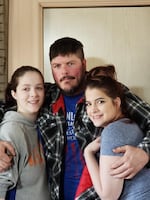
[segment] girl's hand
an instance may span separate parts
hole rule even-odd
[[[100,137],[97,138],[93,141],[87,145],[84,151],[85,154],[85,151],[91,153],[93,153],[94,154],[98,152],[100,148]]]

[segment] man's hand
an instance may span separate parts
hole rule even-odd
[[[15,152],[13,146],[8,142],[4,141],[0,141],[0,172],[6,171],[12,164],[12,159],[14,155],[15,157]]]
[[[121,147],[119,147],[113,150],[113,152],[118,153],[124,153],[124,155],[117,161],[113,164],[111,169],[110,174],[111,175],[117,178],[131,179],[132,178],[148,163],[149,159],[149,157],[147,153],[143,150],[139,148],[127,145]]]

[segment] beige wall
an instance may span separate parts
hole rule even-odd
[[[9,78],[11,73],[16,67],[17,67],[21,65],[26,65],[27,64],[37,66],[37,67],[42,69],[43,67],[42,56],[42,27],[41,29],[42,21],[42,11],[37,0],[11,0],[10,2],[10,6],[9,10],[10,14],[9,19]]]
[[[140,31],[140,33],[135,34],[135,39],[129,32],[129,41],[125,44],[125,48],[122,46],[120,46],[120,40],[126,42],[124,38],[128,37],[128,23],[130,19],[128,15],[135,16],[131,19],[135,20],[131,24],[136,24],[136,29],[138,25],[143,23],[136,20],[137,12],[130,12],[129,14],[125,14],[124,19],[124,27],[121,35],[116,35],[116,30],[114,30],[114,36],[118,37],[118,42],[107,36],[110,31],[103,31],[103,35],[109,39],[101,41],[98,45],[97,43],[98,49],[95,48],[95,43],[97,40],[98,35],[91,31],[89,34],[93,34],[93,37],[88,38],[88,32],[84,33],[83,36],[77,37],[82,34],[74,33],[79,40],[83,41],[85,47],[85,51],[88,62],[88,66],[89,68],[94,65],[106,63],[112,63],[116,65],[119,80],[127,85],[140,96],[144,99],[150,103],[150,87],[149,83],[150,77],[150,72],[149,68],[150,62],[149,56],[150,48],[150,42],[145,38],[150,32],[150,26],[149,22],[150,16],[150,11],[148,10],[144,15],[147,20],[143,24],[143,28],[148,27],[146,30],[147,33]],[[141,4],[141,1],[97,1],[69,1],[57,0],[53,1],[47,0],[48,1],[36,0],[10,0],[10,13],[9,36],[9,77],[14,69],[19,66],[27,64],[35,66],[39,68],[44,72],[47,70],[46,67],[47,65],[44,60],[44,43],[43,24],[44,26],[42,15],[43,8],[47,6],[50,7],[61,7],[80,6],[105,5],[109,5],[109,3],[116,4],[136,3]],[[64,36],[64,31],[59,35],[56,34],[55,29],[54,30],[48,43],[49,44],[58,37]],[[111,18],[116,25],[120,22],[116,14],[115,18]],[[109,29],[109,21],[105,19],[104,27]],[[140,39],[140,45],[145,51],[141,50],[136,44],[136,40],[138,43]],[[150,5],[150,1],[142,1],[142,2]],[[54,22],[54,17],[49,19]],[[93,21],[92,28],[93,29],[95,21]],[[112,32],[115,26],[111,27]],[[134,33],[134,26],[131,27]],[[141,12],[141,16],[143,17],[143,12]],[[129,54],[129,48],[132,51]],[[109,46],[109,50],[105,47]],[[69,24],[73,23],[71,20]],[[86,30],[86,26],[84,29]]]

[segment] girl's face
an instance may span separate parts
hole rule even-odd
[[[18,79],[18,85],[16,89],[16,93],[15,91],[12,91],[12,95],[15,100],[16,100],[17,104],[17,111],[21,113],[25,116],[32,119],[36,119],[36,117],[41,106],[42,106],[44,99],[44,86],[42,78],[39,73],[31,71],[28,71],[22,76]]]
[[[120,98],[113,99],[109,97],[104,93],[102,89],[94,88],[90,88],[88,87],[85,92],[86,101],[86,105],[87,113],[89,117],[96,127],[103,127],[114,121],[118,119],[121,114],[120,103]]]

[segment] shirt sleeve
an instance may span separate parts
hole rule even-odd
[[[150,155],[150,105],[146,102],[141,99],[130,91],[127,87],[124,86],[125,93],[126,97],[127,108],[128,112],[132,119],[134,119],[137,124],[138,122],[138,124],[143,131],[144,133],[144,137],[143,139],[137,146],[141,148],[145,151]]]
[[[101,136],[101,145],[100,154],[103,155],[122,156],[122,153],[118,154],[112,152],[113,149],[120,146],[127,145],[137,146],[137,145],[142,139],[143,135],[141,131],[135,123],[126,124],[126,123],[118,121],[112,123],[106,127],[104,129]]]
[[[8,123],[6,127],[6,125],[1,126],[0,129],[0,140],[3,140],[8,141],[12,144],[15,149],[16,155],[13,159],[13,163],[12,167],[8,170],[4,172],[0,173],[0,198],[5,198],[6,193],[8,189],[11,189],[15,187],[17,183],[19,174],[19,168],[18,168],[20,163],[19,162],[19,157],[21,156],[18,152],[20,147],[18,146],[25,145],[20,141],[22,141],[20,137],[21,137],[22,134],[16,134],[21,132],[20,128],[15,126],[15,130],[11,124],[9,127]],[[16,144],[20,144],[18,145]],[[19,141],[21,142],[18,142]]]

